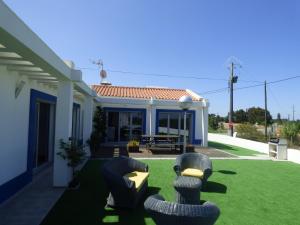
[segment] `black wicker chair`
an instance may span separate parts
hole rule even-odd
[[[207,180],[212,173],[212,163],[208,156],[205,155],[200,153],[186,153],[178,156],[175,163],[174,170],[176,172],[177,176],[180,176],[182,171],[183,171],[188,168],[199,169],[203,171],[202,186],[205,186]]]
[[[114,158],[107,162],[102,168],[102,172],[103,176],[108,188],[109,192],[110,192],[107,201],[107,206],[115,208],[135,208],[141,198],[145,192],[148,186],[148,182],[147,180],[142,184],[141,188],[137,189],[135,187],[135,183],[123,175],[125,175],[134,171],[144,172],[148,172],[148,166],[143,163],[128,157],[121,156],[121,157]]]
[[[152,218],[157,225],[213,225],[216,221],[220,214],[220,210],[214,203],[206,202],[202,205],[196,205],[182,204],[170,202],[165,201],[163,197],[159,195],[153,195],[148,197],[144,204],[145,209]]]

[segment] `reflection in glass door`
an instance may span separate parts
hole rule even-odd
[[[192,125],[192,115],[191,113],[187,113],[186,127],[186,131],[184,131],[184,123],[184,116],[182,112],[160,112],[158,117],[159,123],[158,130],[158,134],[163,135],[178,135],[180,138],[181,143],[183,139],[184,132],[187,138],[187,142],[189,143],[193,140],[191,140],[192,134],[191,135],[192,129],[191,131]]]
[[[55,113],[54,112],[55,107],[53,104],[42,102],[37,102],[36,105],[36,117],[37,131],[36,144],[35,155],[34,160],[35,158],[34,167],[38,168],[46,164],[52,160],[52,155],[54,144],[54,117]]]
[[[107,113],[107,141],[112,142],[126,142],[132,140],[139,140],[141,136],[143,133],[143,113],[141,112],[123,112],[111,111]]]
[[[130,123],[130,113],[128,112],[120,112],[119,120],[120,128],[120,141],[129,141],[130,137],[130,132],[131,128]]]
[[[107,118],[108,120],[107,125],[107,138],[109,142],[116,142],[118,141],[119,133],[119,112],[108,112]]]
[[[131,135],[130,135],[132,140],[139,140],[142,134],[142,113],[140,112],[132,112],[131,115]]]

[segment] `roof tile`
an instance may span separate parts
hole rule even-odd
[[[99,96],[112,97],[129,98],[150,99],[151,97],[156,99],[167,100],[179,100],[179,98],[185,95],[188,95],[192,97],[194,101],[199,101],[202,99],[195,96],[193,96],[185,90],[183,89],[158,88],[150,87],[130,87],[122,86],[100,85],[92,85],[92,89],[96,91]]]

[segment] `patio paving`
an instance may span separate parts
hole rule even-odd
[[[93,156],[93,158],[106,158],[117,157],[122,155],[125,156],[129,156],[135,158],[175,158],[180,154],[182,154],[178,151],[172,151],[168,149],[161,149],[150,151],[149,151],[144,147],[140,147],[140,151],[138,152],[128,152],[125,146],[117,145],[113,146],[104,146],[96,152]],[[219,150],[214,148],[195,147],[194,153],[195,152],[196,152],[204,154],[210,157],[217,158],[237,158],[237,156]]]
[[[63,188],[53,188],[52,185],[52,166],[34,177],[33,182],[26,187],[15,196],[11,199],[1,205],[0,206],[0,225],[36,225],[40,224],[43,219],[56,202],[61,196],[65,189]]]

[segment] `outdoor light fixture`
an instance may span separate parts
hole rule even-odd
[[[186,153],[186,111],[192,106],[193,102],[192,98],[190,97],[192,96],[182,96],[179,100],[178,102],[179,106],[183,111],[184,109],[184,138],[183,149],[183,153]]]
[[[25,81],[21,80],[18,82],[17,82],[15,90],[15,98],[17,98],[22,90],[25,84]]]

